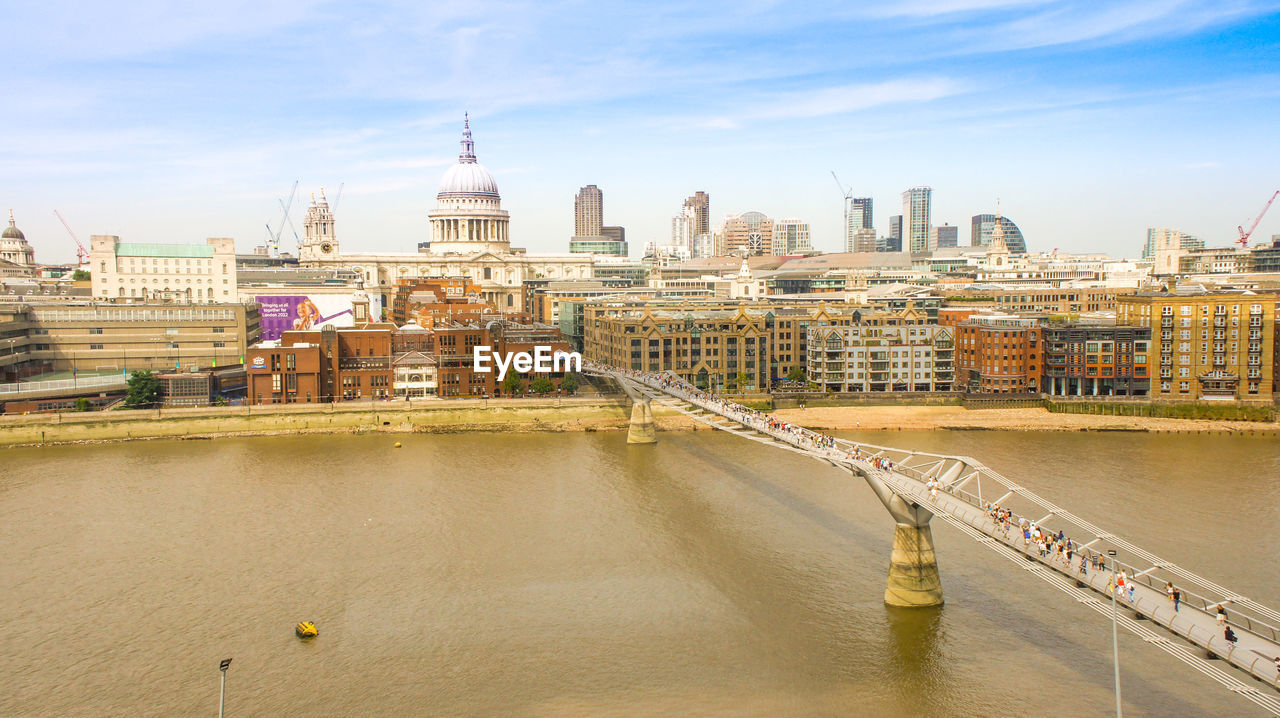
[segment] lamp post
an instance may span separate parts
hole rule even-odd
[[[232,660],[231,658],[220,660],[220,674],[221,672],[220,689],[219,710],[218,712],[219,718],[223,718],[224,714],[225,698],[225,681],[226,673]]]
[[[1107,554],[1111,559],[1113,576],[1111,586],[1113,633],[1113,653],[1114,675],[1116,702],[1116,718],[1122,718],[1121,692],[1118,647],[1118,612],[1116,598],[1119,587],[1116,583],[1117,567],[1117,551],[1113,549],[1108,549]]]

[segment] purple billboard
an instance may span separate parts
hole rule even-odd
[[[261,296],[255,297],[260,306],[260,319],[261,339],[271,341],[278,340],[284,331],[315,329],[328,325],[342,327],[354,325],[351,295],[324,295],[316,296],[290,295]],[[375,295],[370,297],[370,313],[374,318],[381,315],[380,299]]]

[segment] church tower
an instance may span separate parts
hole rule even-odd
[[[299,260],[303,262],[336,258],[339,248],[335,230],[335,221],[326,199],[323,188],[321,188],[319,201],[313,196],[304,221],[304,236],[299,248]]]
[[[1002,213],[999,200],[997,200],[997,207],[991,241],[987,251],[987,262],[989,267],[1002,268],[1008,264],[1010,252],[1005,239],[1005,231],[1003,225]]]

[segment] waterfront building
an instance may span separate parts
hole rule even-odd
[[[806,334],[808,381],[820,385],[824,391],[845,393],[938,392],[951,391],[955,380],[955,359],[954,330],[950,327],[918,323],[888,324],[860,322],[850,326],[809,326]],[[925,315],[916,313],[917,321],[923,321]]]
[[[932,251],[942,248],[954,248],[958,246],[958,227],[952,225],[932,226],[929,231],[929,250]]]
[[[522,284],[527,278],[575,279],[592,277],[592,257],[584,254],[533,255],[511,245],[508,212],[501,207],[501,198],[494,177],[478,162],[468,120],[464,125],[459,161],[442,176],[435,209],[428,213],[431,241],[419,244],[417,253],[351,253],[341,251],[335,220],[323,194],[311,204],[304,222],[304,238],[299,250],[299,262],[305,267],[350,269],[362,275],[368,292],[379,295],[384,307],[399,279],[440,277],[469,279],[480,285],[482,298],[500,312],[523,312]]]
[[[532,353],[537,346],[547,347],[550,352],[569,352],[574,350],[562,337],[557,328],[542,324],[521,324],[503,321],[483,323],[459,323],[453,326],[442,326],[435,329],[438,393],[442,398],[455,397],[484,397],[501,396],[506,393],[497,377],[497,371],[475,372],[473,351],[475,346],[488,346],[496,354],[524,352]],[[548,378],[557,389],[566,373],[562,371],[529,372],[521,376],[527,391],[533,380],[542,377]]]
[[[238,298],[237,262],[233,238],[210,238],[203,244],[177,244],[121,242],[117,235],[92,235],[90,243],[90,260],[92,295],[96,299],[139,302],[166,301],[209,304],[235,302]]]
[[[773,245],[772,237],[774,222],[761,212],[749,211],[736,215],[731,215],[725,219],[721,231],[722,240],[719,242],[718,253],[722,255],[751,256],[769,254]]]
[[[654,371],[670,371],[701,387],[723,390],[727,387],[766,389],[795,371],[805,370],[807,327],[820,324],[840,326],[852,323],[867,308],[837,303],[769,300],[752,302],[673,300],[654,301],[601,301],[584,306],[584,357],[615,366]]]
[[[789,256],[812,253],[813,249],[810,240],[810,230],[809,223],[793,218],[774,221],[770,254],[774,256]]]
[[[929,232],[931,225],[931,204],[932,188],[925,186],[918,186],[902,192],[903,210],[901,230],[903,243],[907,252],[916,253],[929,251]]]
[[[1150,391],[1150,354],[1151,328],[1099,323],[1073,322],[1044,322],[1041,328],[1043,350],[1041,391],[1050,395],[1085,396],[1147,396]]]
[[[1116,317],[1120,324],[1140,326],[1151,329],[1153,346],[1150,361],[1154,383],[1151,394],[1155,396],[1212,399],[1270,400],[1276,393],[1274,369],[1278,351],[1275,323],[1278,296],[1276,292],[1218,289],[1206,291],[1198,287],[1174,287],[1175,291],[1145,291],[1117,298]]]
[[[1041,374],[1041,347],[1039,321],[1033,318],[1010,315],[975,315],[956,325],[956,343],[958,351],[956,359],[957,377],[961,388],[973,393],[1034,393],[1038,391]]]
[[[29,270],[35,266],[35,257],[33,249],[26,239],[24,234],[16,225],[12,208],[9,212],[8,226],[0,234],[0,260],[13,265],[18,270]]]
[[[1010,253],[1015,254],[1020,254],[1028,252],[1025,238],[1019,227],[1010,219],[1002,215],[986,213],[975,215],[971,219],[971,237],[970,246],[979,247],[985,247],[990,245],[998,219],[998,223],[1001,227],[1003,234],[1003,239]]]
[[[252,404],[327,403],[342,400],[389,398],[392,394],[391,336],[395,328],[392,324],[367,324],[342,328],[327,326],[317,330],[285,331],[278,340],[263,342],[249,348],[247,365],[248,397]]]
[[[434,398],[438,394],[437,361],[433,356],[419,351],[408,351],[396,355],[392,360],[393,373],[392,386],[394,396],[398,399],[411,399]]]
[[[70,372],[73,376],[122,375],[134,370],[170,370],[179,371],[243,363],[247,346],[258,341],[260,333],[258,307],[254,304],[172,304],[28,303],[6,306],[0,331],[7,338],[9,373],[32,379],[40,374]]]
[[[883,251],[890,252],[899,252],[903,251],[903,215],[893,215],[889,217],[890,228],[885,247]]]

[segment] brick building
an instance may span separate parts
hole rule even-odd
[[[970,392],[983,393],[1038,393],[1041,374],[1041,345],[1038,319],[1006,315],[976,315],[956,326],[957,370],[960,386]]]
[[[367,324],[349,328],[325,327],[319,330],[285,331],[278,341],[262,343],[248,349],[248,396],[251,403],[315,403],[357,399],[388,398],[392,396],[391,342],[394,326],[389,324]]]
[[[1150,391],[1150,350],[1151,329],[1144,327],[1072,323],[1046,323],[1041,328],[1043,352],[1041,391],[1051,395],[1103,396],[1146,396]]]

